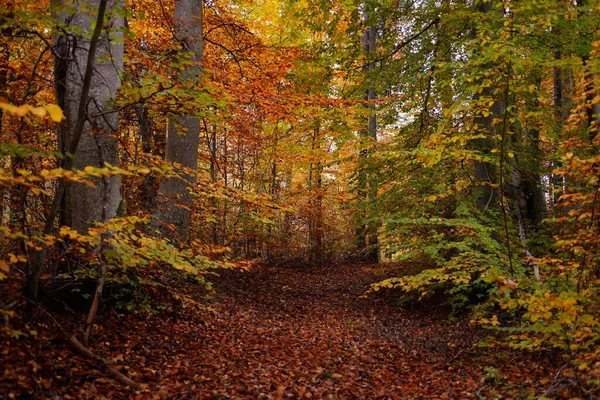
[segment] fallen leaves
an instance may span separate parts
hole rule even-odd
[[[97,328],[97,341],[92,345],[93,352],[112,362],[113,367],[138,382],[143,388],[136,391],[121,386],[88,360],[72,356],[65,345],[57,341],[58,334],[49,328],[35,327],[40,338],[28,337],[18,339],[2,336],[6,369],[0,383],[0,397],[16,397],[23,393],[42,398],[49,395],[65,398],[134,398],[145,399],[182,398],[315,399],[339,398],[378,399],[470,399],[480,395],[501,393],[505,397],[518,397],[514,393],[543,394],[554,374],[544,362],[516,361],[498,352],[475,351],[472,346],[482,333],[477,326],[469,326],[466,319],[449,320],[442,310],[402,310],[386,297],[358,298],[370,283],[380,278],[380,271],[372,275],[355,266],[336,266],[321,270],[257,269],[243,273],[228,270],[215,282],[218,294],[212,305],[216,312],[187,309],[176,315],[156,315],[145,318],[110,313],[102,317],[104,323]],[[492,364],[503,380],[495,386],[495,380],[482,380]],[[68,324],[72,317],[56,315]]]

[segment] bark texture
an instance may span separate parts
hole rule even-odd
[[[181,170],[181,178],[171,177],[165,178],[159,186],[158,205],[155,222],[158,227],[164,235],[169,235],[173,231],[179,240],[187,240],[191,214],[189,208],[192,198],[189,192],[191,184],[195,181],[193,176]],[[183,70],[179,77],[180,81],[196,82],[201,73],[201,62],[203,53],[202,32],[202,0],[177,0],[175,4],[175,18],[174,27],[176,40],[180,42],[182,59],[187,59],[191,60],[191,65]],[[200,125],[199,119],[194,116],[182,115],[169,119],[166,149],[166,160],[180,166],[194,171],[198,165],[198,156]]]
[[[84,115],[79,115],[79,104],[89,49],[92,30],[100,0],[75,1],[71,0],[53,0],[52,4],[56,19],[64,28],[56,38],[56,56],[55,66],[57,101],[64,111],[67,121],[59,128],[59,151],[66,157],[70,157],[67,150],[70,146],[76,122],[79,118],[86,118],[84,129],[78,146],[73,165],[74,169],[83,169],[87,166],[102,167],[107,163],[119,166],[118,141],[115,135],[119,128],[119,113],[114,110],[114,99],[121,84],[120,73],[123,67],[123,18],[116,14],[122,7],[122,0],[110,0],[107,5],[107,10],[111,10],[107,15],[103,25],[110,29],[104,29],[99,41],[87,107]],[[103,197],[108,197],[107,218],[115,217],[121,200],[121,181],[119,176],[114,176],[104,180],[97,178],[93,179],[95,187],[83,184],[75,183],[68,186],[63,199],[60,222],[71,226],[80,232],[86,232],[93,222],[102,220]]]
[[[93,10],[97,13],[94,31],[90,38],[88,51],[83,74],[81,78],[81,87],[75,120],[70,123],[71,130],[68,151],[65,149],[64,153],[77,154],[80,142],[84,133],[87,120],[84,116],[87,112],[90,95],[96,57],[108,0],[99,0],[97,9]],[[29,266],[27,288],[27,305],[24,316],[26,320],[31,319],[33,306],[37,300],[41,273],[45,260],[47,247],[45,246],[32,252]],[[47,214],[42,234],[47,235],[51,234],[56,217],[59,213],[64,198],[70,186],[68,181],[60,179],[54,195],[50,209]],[[74,166],[74,157],[64,157],[61,163],[63,168],[68,171],[72,170]],[[102,195],[103,203],[100,209],[105,217],[108,204],[107,197],[109,192],[104,191]],[[60,65],[61,56],[57,55],[57,67],[68,68],[68,64]],[[59,70],[55,71],[56,76],[67,76],[66,72]]]

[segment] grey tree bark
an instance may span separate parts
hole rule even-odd
[[[198,157],[200,126],[200,122],[197,117],[188,115],[181,115],[169,119],[166,152],[166,160],[178,165],[181,178],[173,177],[166,177],[159,186],[158,205],[155,216],[155,225],[163,235],[168,235],[174,232],[178,239],[187,240],[191,214],[189,209],[192,199],[189,190],[194,181],[194,176],[183,171],[180,167],[195,170],[198,165]],[[203,54],[202,29],[202,0],[176,0],[175,5],[175,14],[174,29],[175,39],[181,43],[180,56],[190,59],[191,63],[178,77],[180,81],[196,82],[201,73],[201,63]]]
[[[55,70],[57,101],[65,113],[66,121],[59,129],[59,151],[66,157],[70,157],[67,151],[73,138],[76,123],[81,118],[85,118],[82,135],[73,162],[73,168],[82,169],[87,166],[103,167],[105,162],[119,166],[118,141],[115,135],[119,128],[119,113],[111,110],[118,89],[121,85],[120,74],[123,68],[123,17],[114,12],[107,14],[104,25],[111,28],[103,30],[98,43],[97,52],[85,115],[80,115],[79,104],[96,13],[101,0],[52,0],[52,5],[57,21],[64,26],[55,39],[56,53]],[[103,196],[107,197],[107,219],[116,216],[121,199],[121,181],[118,175],[106,179],[94,178],[95,187],[78,183],[74,183],[66,187],[63,198],[60,222],[71,226],[80,232],[85,232],[96,221],[102,220]],[[122,9],[122,0],[109,0],[106,9],[116,11]],[[66,163],[63,157],[61,165]]]
[[[108,0],[99,0],[95,10],[97,15],[95,27],[89,41],[89,45],[83,73],[81,77],[81,84],[80,95],[78,99],[77,112],[73,115],[76,119],[70,122],[71,129],[68,147],[65,147],[63,154],[77,154],[79,145],[86,130],[86,126],[89,122],[86,116],[90,97],[97,51],[101,38],[102,29]],[[33,252],[30,257],[29,262],[27,289],[27,305],[24,316],[26,320],[31,319],[33,306],[37,300],[41,273],[45,260],[47,246]],[[60,178],[55,192],[50,209],[47,214],[41,235],[48,235],[52,232],[55,220],[60,211],[63,200],[70,186],[69,181]],[[55,71],[57,83],[68,76],[68,65],[59,63],[67,59],[58,54],[56,66],[60,68]],[[68,171],[73,170],[75,163],[75,156],[63,157],[61,164],[63,168]],[[109,204],[107,197],[110,193],[104,190],[100,195],[102,199],[100,211],[105,218]],[[59,49],[61,43],[59,38],[57,40]],[[102,159],[102,150],[98,156]],[[55,2],[54,6],[62,6]],[[58,98],[62,93],[57,93]],[[77,37],[72,35],[71,39]],[[64,90],[65,86],[60,88]],[[63,81],[65,85],[68,83]]]

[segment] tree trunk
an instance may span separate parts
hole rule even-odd
[[[323,204],[322,181],[323,166],[319,159],[315,165],[311,162],[309,170],[309,194],[310,198],[309,203],[309,264],[318,265],[322,263],[324,250],[323,245]],[[318,154],[320,147],[320,140],[319,138],[320,128],[318,120],[314,129],[311,144],[311,149],[315,155],[320,158],[320,154]]]
[[[87,57],[84,61],[85,69],[81,78],[81,87],[77,110],[74,115],[76,119],[70,123],[72,127],[70,142],[63,154],[77,154],[79,146],[83,136],[86,132],[86,126],[89,122],[85,114],[88,109],[93,78],[96,56],[99,45],[108,0],[100,0],[97,5],[97,16],[95,26],[89,44]],[[31,319],[33,306],[37,299],[42,268],[44,264],[47,247],[34,251],[29,260],[29,266],[27,288],[27,297],[28,301],[25,313],[25,320]],[[69,188],[69,181],[61,179],[58,183],[52,202],[51,207],[46,216],[42,235],[48,235],[52,233],[54,222],[59,212],[65,195]],[[62,165],[65,170],[69,171],[74,168],[75,158],[71,156],[62,158]],[[99,193],[105,208],[100,207],[100,211],[105,213],[108,208],[108,185],[104,185],[107,191]],[[97,154],[101,160],[104,154],[100,146]],[[64,82],[65,86],[71,82]]]
[[[9,25],[1,29],[0,56],[0,101],[5,102],[9,102],[7,88],[8,79],[10,54],[9,39],[12,35],[13,27]],[[5,15],[0,15],[0,27],[6,24],[7,19],[14,17],[11,11],[7,11]],[[0,138],[4,139],[3,135],[3,110],[0,108]],[[14,4],[10,3],[4,6],[9,10],[12,10]]]
[[[522,240],[531,233],[538,231],[542,222],[547,216],[547,205],[541,177],[543,155],[540,143],[540,131],[536,128],[524,128],[517,122],[514,128],[516,134],[512,135],[512,145],[515,151],[514,164],[512,174],[512,183],[514,194],[513,199],[517,206],[519,228]],[[534,76],[534,84],[538,90],[543,83],[539,76]],[[534,106],[540,108],[539,100],[533,100]]]
[[[124,22],[118,12],[122,7],[122,0],[109,0],[106,9],[118,11],[108,15],[104,26],[110,27],[110,31],[105,31],[99,39],[97,53],[87,106],[84,115],[79,115],[79,104],[90,45],[90,37],[95,20],[90,10],[97,10],[101,0],[88,0],[81,2],[70,0],[52,0],[53,10],[60,10],[59,14],[54,16],[69,30],[73,29],[75,33],[66,34],[60,33],[56,39],[56,53],[55,70],[57,101],[65,113],[66,121],[59,130],[59,151],[66,157],[71,157],[66,153],[72,140],[76,123],[81,117],[86,119],[73,164],[74,169],[83,169],[87,166],[103,167],[99,154],[104,154],[105,162],[119,166],[118,141],[115,135],[119,128],[119,112],[109,110],[114,107],[112,103],[121,84],[120,75],[123,65],[122,29]],[[121,178],[117,175],[104,180],[97,178],[92,179],[96,187],[78,183],[68,185],[63,198],[61,221],[84,233],[94,222],[102,220],[103,193],[107,193],[108,199],[107,214],[109,219],[116,216],[121,199]],[[64,165],[65,157],[60,164]]]
[[[593,141],[596,135],[600,133],[600,105],[597,101],[597,90],[596,85],[597,75],[594,71],[593,63],[590,65],[590,59],[594,53],[591,35],[583,33],[580,40],[581,42],[579,47],[588,51],[581,54],[584,70],[584,87],[586,99],[586,109],[588,120],[588,130],[590,141]],[[583,19],[589,15],[597,12],[593,4],[588,4],[588,0],[578,0],[579,18]],[[584,20],[584,27],[587,21]]]
[[[142,148],[142,152],[148,155],[153,154],[153,130],[148,110],[145,104],[139,104],[136,108],[138,117]],[[140,188],[140,197],[145,210],[155,210],[156,206],[156,191],[155,187],[157,183],[157,177],[153,174],[148,174],[143,177],[143,182]]]
[[[195,179],[191,174],[180,171],[182,178],[169,177],[164,179],[159,186],[158,207],[155,217],[155,222],[163,234],[169,235],[172,229],[179,240],[187,240],[191,215],[189,209],[192,199],[189,190]],[[198,0],[176,0],[175,5],[175,36],[182,46],[180,53],[185,59],[186,55],[191,59],[192,65],[186,68],[179,76],[179,80],[193,82],[197,80],[201,73],[200,65],[203,53],[202,32],[202,2]],[[198,117],[181,115],[169,119],[166,149],[166,160],[195,171],[198,165],[198,158],[200,123]]]
[[[553,89],[554,87],[553,100],[558,128],[558,134],[561,133],[569,116],[571,106],[570,93],[572,93],[572,81],[570,78],[570,72],[562,68],[555,66],[553,72]],[[551,205],[557,204],[561,193],[564,191],[566,184],[564,176],[554,173],[555,169],[559,168],[563,165],[555,155],[555,159],[552,161],[550,174],[551,178],[552,200]],[[554,54],[554,58],[559,61],[562,57],[561,52],[557,51]],[[554,151],[556,155],[556,148]]]
[[[9,2],[5,16],[0,14],[0,22],[2,43],[0,43],[0,101],[5,102],[10,102],[8,91],[10,51],[9,44],[9,40],[13,33],[13,27],[9,25],[2,27],[7,21],[7,19],[13,18],[14,4]],[[16,185],[8,189],[7,196],[9,200],[8,211],[9,209],[9,218],[8,223],[15,231],[24,232],[26,215],[26,201],[27,189],[22,185]],[[22,132],[24,125],[23,121],[19,122],[17,126],[13,127],[12,135],[5,132],[3,121],[3,110],[0,110],[0,140],[15,140],[19,144],[24,144]],[[13,176],[19,176],[17,170],[25,168],[24,158],[16,155],[10,155],[10,162],[11,171]]]
[[[368,166],[371,150],[362,150],[359,154],[359,168],[357,180],[357,191],[359,204],[359,208],[355,215],[356,222],[355,235],[355,244],[356,250],[366,261],[375,263],[379,261],[378,225],[373,207],[377,192],[376,178],[375,174],[369,172]],[[377,129],[376,108],[374,102],[376,98],[376,91],[372,84],[372,77],[368,74],[376,68],[371,59],[375,53],[377,42],[377,28],[371,24],[364,30],[362,40],[364,53],[366,60],[362,70],[367,74],[368,87],[366,93],[366,99],[368,103],[368,113],[366,129],[361,134],[361,145],[369,147],[377,141]],[[364,21],[368,20],[369,14],[365,12]]]
[[[484,87],[480,93],[475,93],[473,96],[474,103],[483,98],[494,102],[491,106],[487,115],[483,114],[474,119],[474,124],[486,137],[475,139],[473,142],[473,148],[479,151],[484,155],[489,155],[494,146],[492,141],[495,131],[493,124],[493,119],[502,114],[502,104],[497,100],[493,99],[494,90],[490,87]],[[479,191],[476,202],[477,209],[484,214],[491,207],[497,206],[498,202],[496,198],[496,194],[492,186],[497,182],[496,171],[495,167],[493,163],[478,160],[474,162],[474,174],[476,182],[479,184]],[[477,12],[484,13],[490,12],[493,8],[493,1],[476,3],[475,8]],[[474,32],[472,37],[476,38],[476,32]],[[481,78],[479,82],[481,85]]]

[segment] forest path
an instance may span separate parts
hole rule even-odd
[[[362,398],[366,399],[451,398],[459,399],[476,398],[482,368],[463,358],[462,353],[468,352],[475,340],[473,330],[462,321],[448,322],[441,312],[407,312],[393,306],[393,301],[382,297],[360,298],[370,284],[393,272],[382,266],[352,265],[338,265],[309,270],[277,268],[263,268],[247,273],[229,273],[218,283],[219,311],[205,324],[195,360],[188,358],[191,369],[196,371],[188,390],[195,393],[223,398]]]
[[[466,319],[449,320],[445,311],[429,307],[411,311],[398,307],[392,294],[359,298],[372,282],[402,274],[402,266],[337,265],[316,269],[256,268],[248,272],[228,270],[213,279],[217,290],[209,305],[213,310],[170,304],[174,308],[151,315],[122,314],[106,308],[92,338],[91,349],[142,386],[144,390],[134,391],[110,378],[96,361],[73,355],[65,342],[65,333],[57,328],[56,319],[39,319],[36,324],[22,329],[36,329],[38,334],[17,338],[0,335],[5,345],[0,360],[6,368],[0,383],[0,398],[149,399],[413,399],[525,398],[545,393],[556,374],[556,366],[549,367],[543,360],[496,348],[490,351],[472,346],[485,332],[469,325]],[[78,332],[81,323],[70,314],[57,314],[68,332]],[[189,283],[186,290],[198,294],[198,286]]]

